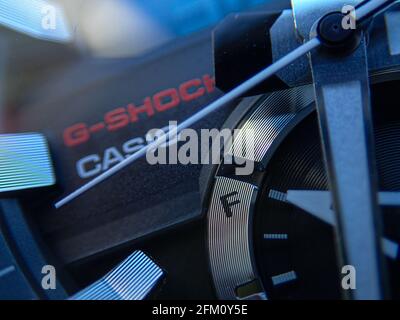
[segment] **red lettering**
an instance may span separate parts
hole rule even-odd
[[[139,120],[138,115],[138,114],[143,113],[148,113],[146,114],[150,117],[154,115],[155,113],[152,104],[151,100],[148,96],[144,101],[144,105],[139,107],[137,107],[133,104],[129,104],[127,107],[128,113],[130,114],[130,118],[131,122],[136,122]]]
[[[107,129],[110,131],[115,131],[120,129],[128,125],[129,123],[129,117],[126,112],[125,108],[118,108],[114,110],[107,113],[104,118],[107,125]]]
[[[191,80],[184,83],[179,87],[179,91],[181,96],[183,100],[184,101],[188,102],[198,98],[204,95],[206,91],[203,87],[199,87],[202,85],[202,81],[199,79],[193,79],[195,80]],[[197,89],[197,90],[190,92],[191,89]]]
[[[88,127],[85,123],[79,123],[64,130],[63,136],[65,145],[71,147],[79,145],[88,141],[93,133],[100,131],[106,126],[108,131],[115,131],[127,126],[132,122],[137,122],[141,119],[138,117],[142,114],[150,117],[154,116],[157,111],[162,112],[177,107],[181,101],[190,102],[204,95],[215,91],[215,78],[209,75],[204,75],[202,79],[198,78],[187,81],[181,84],[178,89],[173,88],[165,90],[155,94],[153,98],[149,97],[145,98],[143,105],[137,106],[132,103],[128,104],[126,108],[118,108],[107,113],[104,115],[105,124],[101,122]]]
[[[214,92],[215,88],[215,78],[212,77],[208,75],[204,75],[206,76],[203,76],[203,81],[208,93],[210,93]]]
[[[80,123],[75,125],[74,125],[64,130],[63,137],[65,145],[69,147],[77,146],[78,145],[87,142],[90,138],[90,134],[86,124],[84,123]]]
[[[155,107],[157,111],[162,112],[169,109],[173,108],[179,105],[180,101],[179,95],[176,89],[168,89],[163,91],[162,91],[157,94],[153,97]]]

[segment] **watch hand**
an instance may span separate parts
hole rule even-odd
[[[332,208],[332,201],[330,191],[320,191],[298,190],[288,190],[286,198],[287,202],[299,208],[330,225],[336,227],[336,221],[334,212]],[[380,206],[400,206],[400,192],[380,192],[378,197]],[[384,237],[382,241],[383,250],[386,256],[392,259],[399,259],[399,251],[400,247],[399,244]]]
[[[286,200],[289,203],[305,211],[315,217],[321,220],[330,225],[334,226],[336,225],[336,221],[332,207],[332,200],[331,195],[329,191],[320,191],[298,190],[288,190]]]
[[[144,157],[148,151],[156,148],[168,141],[169,138],[173,137],[182,130],[189,127],[233,100],[238,98],[257,85],[266,80],[284,68],[311,51],[321,45],[321,41],[316,37],[305,43],[260,72],[203,109],[186,120],[172,130],[161,136],[157,140],[143,148],[115,166],[73,192],[61,200],[55,203],[55,208],[60,208],[118,172],[142,157]],[[370,0],[362,3],[357,9],[362,11],[361,19],[371,15],[371,13],[375,14],[378,6],[382,10],[396,1],[393,0]],[[371,5],[366,9],[363,8],[371,2],[375,2],[375,5]]]
[[[376,0],[372,1],[369,1],[361,3],[360,5],[356,7],[356,10],[357,14],[356,18],[359,23],[363,22],[369,18],[381,12],[386,10],[395,3],[399,1],[397,0]]]
[[[332,207],[332,200],[330,192],[328,191],[300,190],[288,190],[286,200],[297,207],[306,211],[316,217],[331,225],[336,224]],[[400,192],[379,192],[378,196],[379,206],[400,206]]]
[[[186,120],[170,131],[161,136],[154,142],[144,147],[115,166],[78,189],[60,201],[55,204],[55,208],[59,208],[76,198],[118,172],[122,169],[139,159],[145,156],[148,151],[156,148],[168,141],[172,137],[176,136],[181,131],[191,126],[228,103],[241,96],[254,87],[272,76],[279,71],[320,45],[319,39],[314,38],[299,47],[287,55],[254,76],[223,96],[212,103]]]
[[[357,288],[351,291],[343,290],[342,294],[346,299],[367,300],[376,300],[385,298],[388,293],[382,242],[381,217],[378,203],[376,186],[377,176],[372,146],[373,136],[370,101],[370,83],[367,50],[367,35],[361,28],[344,28],[343,23],[343,14],[336,11],[328,13],[332,8],[329,1],[321,8],[311,7],[302,15],[295,17],[295,25],[299,28],[304,28],[305,35],[317,33],[326,49],[326,52],[314,52],[309,55],[314,85],[315,99],[325,164],[335,215],[337,253],[339,265],[351,265],[358,270]],[[356,8],[355,15],[358,26],[371,17],[381,12],[393,4],[393,0],[373,0],[364,2]],[[317,24],[311,25],[306,17],[321,13],[325,7],[327,13]],[[293,12],[302,10],[302,0],[292,0]],[[342,55],[339,59],[335,54],[340,52]]]

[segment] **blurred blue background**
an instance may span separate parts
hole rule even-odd
[[[270,0],[135,0],[132,2],[138,5],[148,14],[157,20],[172,33],[178,36],[182,35],[186,35],[195,31],[200,30],[216,23],[228,14],[232,12],[246,10],[268,2]]]
[[[52,0],[59,2],[65,9],[69,20],[77,33],[78,42],[85,47],[96,56],[106,57],[139,56],[180,36],[185,36],[212,26],[216,24],[230,13],[257,9],[261,6],[271,2],[271,0]]]

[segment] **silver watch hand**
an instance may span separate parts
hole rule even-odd
[[[372,1],[368,1],[361,4],[357,9],[357,13],[356,17],[357,21],[361,22],[376,14],[377,14],[382,11],[386,10],[395,3],[399,1],[397,0],[376,0]]]
[[[289,190],[287,193],[286,200],[293,205],[311,214],[321,220],[333,226],[336,223],[332,207],[332,201],[330,192],[326,191],[302,190]],[[400,192],[379,192],[378,196],[379,206],[396,206],[400,207]]]
[[[144,157],[148,151],[158,147],[167,141],[171,137],[173,137],[182,130],[187,128],[199,121],[211,113],[219,109],[226,104],[241,96],[251,89],[272,76],[304,55],[321,45],[321,41],[317,38],[314,38],[307,42],[274,63],[265,69],[220,98],[185,121],[172,130],[161,136],[154,142],[148,145],[107,171],[81,187],[61,200],[55,203],[55,207],[59,208],[63,206],[110,177],[142,157]],[[383,9],[396,1],[392,0],[371,0],[361,4],[357,9],[356,14],[362,9],[362,17],[364,18],[376,12],[377,8]],[[373,6],[369,2],[374,2]],[[368,9],[363,8],[368,5]]]
[[[112,168],[81,187],[60,201],[55,204],[55,208],[59,208],[76,198],[113,175],[140,158],[145,156],[147,152],[160,146],[181,131],[191,126],[228,103],[241,96],[251,89],[281,70],[312,50],[321,45],[319,39],[315,38],[302,45],[290,53],[240,85],[186,120],[172,130],[161,136],[157,140],[143,148]]]
[[[330,192],[326,191],[300,190],[289,190],[287,193],[286,201],[291,204],[332,226],[336,226],[336,221],[334,212],[332,208],[332,201]],[[380,206],[400,206],[400,192],[379,192],[378,197]],[[386,238],[382,238],[382,244],[383,250],[386,256],[392,259],[399,259],[399,251],[400,247],[399,244]]]
[[[346,31],[340,36],[344,37],[350,33],[348,45],[351,51],[340,59],[327,54],[312,53],[310,60],[314,83],[316,103],[324,160],[334,207],[337,228],[335,228],[338,248],[338,260],[340,265],[352,265],[358,270],[357,289],[352,291],[342,290],[345,299],[368,300],[384,299],[388,293],[382,244],[382,233],[376,187],[377,176],[372,145],[373,137],[370,97],[370,83],[367,50],[367,36],[361,32],[357,38],[356,32]],[[357,25],[386,9],[393,4],[393,0],[373,0],[361,3],[356,9]],[[332,25],[340,26],[344,16],[337,12],[326,15],[318,25],[317,31],[322,39],[328,43],[335,43],[338,39],[330,29]],[[297,20],[296,25],[304,25],[305,21]],[[301,9],[301,0],[294,2]]]

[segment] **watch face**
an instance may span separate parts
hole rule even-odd
[[[341,4],[324,5],[313,0],[308,7],[296,1],[207,1],[115,0],[65,1],[28,0],[9,2],[0,0],[1,88],[0,113],[0,299],[145,300],[212,300],[399,299],[398,280],[400,231],[400,120],[395,96],[400,88],[400,51],[393,33],[398,29],[398,6],[371,3],[341,10]]]
[[[308,211],[313,205],[324,211],[323,204],[313,201],[310,206],[306,196],[317,189],[322,194],[328,190],[327,176],[323,161],[315,104],[310,99],[312,87],[304,87],[300,90],[289,90],[262,97],[254,102],[248,101],[249,110],[240,126],[252,126],[257,132],[256,145],[268,145],[260,159],[259,170],[245,180],[234,174],[223,163],[215,175],[214,189],[211,193],[212,203],[228,197],[228,208],[233,211],[233,215],[220,217],[226,210],[223,205],[209,208],[209,230],[211,266],[220,298],[230,298],[238,294],[238,288],[245,287],[257,279],[259,284],[246,293],[276,299],[341,299],[341,277],[337,271],[341,264],[336,256],[334,227],[325,221],[323,217]],[[398,80],[372,85],[372,95],[378,174],[379,172],[379,190],[390,192],[398,190],[396,174],[396,170],[391,164],[397,161],[398,145],[394,138],[398,133],[398,119],[392,99],[387,99],[389,87],[395,93],[399,85]],[[397,206],[389,205],[382,208],[384,227],[384,234],[393,244],[398,241],[396,228],[398,212]],[[398,261],[397,250],[391,257],[388,243],[386,243],[387,256],[386,263],[390,271],[389,276],[393,297],[398,296],[397,275]],[[234,257],[234,267],[227,272],[223,267],[224,260],[228,257]],[[231,245],[237,242],[251,246],[250,255],[245,255],[240,247]],[[304,208],[294,205],[298,195],[303,197]],[[229,287],[225,287],[221,277],[228,275]],[[243,203],[244,209],[234,205],[235,201]],[[280,105],[282,99],[288,100],[288,105]],[[245,270],[252,270],[251,275],[245,273]],[[263,119],[258,118],[260,114],[265,115]]]

